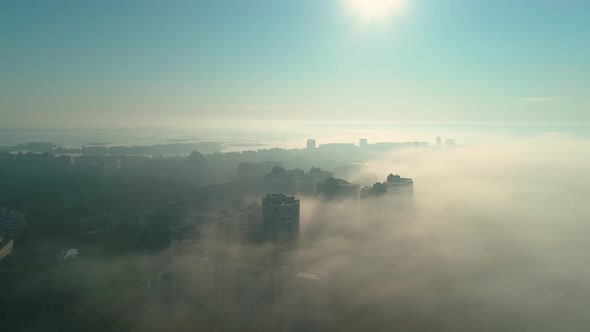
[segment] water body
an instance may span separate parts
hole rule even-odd
[[[183,142],[219,142],[225,145],[224,151],[239,151],[265,149],[274,147],[287,148],[305,148],[307,138],[315,138],[318,145],[328,143],[357,143],[360,138],[368,139],[369,143],[384,142],[407,142],[420,141],[435,144],[436,136],[441,136],[444,144],[445,139],[453,139],[459,144],[477,144],[483,141],[492,141],[496,139],[524,139],[546,134],[555,134],[590,140],[590,127],[586,125],[515,125],[493,124],[422,124],[354,123],[335,123],[299,123],[276,130],[269,126],[266,130],[240,129],[231,128],[214,130],[203,128],[192,129],[180,128],[104,129],[83,130],[79,129],[0,129],[0,145],[7,146],[35,141],[42,142],[49,142],[69,148],[94,145],[99,144],[91,142],[109,142],[103,144],[110,146],[122,146],[167,144]]]

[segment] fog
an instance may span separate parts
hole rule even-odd
[[[590,324],[590,268],[585,262],[589,246],[590,196],[590,46],[582,37],[590,34],[590,1],[472,1],[390,0],[40,1],[0,0],[0,263],[0,331],[142,331],[506,331],[510,332],[585,331]]]
[[[338,328],[350,329],[373,328],[384,330],[397,326],[402,330],[436,331],[530,331],[583,330],[588,323],[586,304],[589,299],[589,269],[584,262],[584,254],[589,249],[586,238],[590,209],[586,203],[590,197],[590,178],[587,173],[590,157],[587,153],[590,142],[550,135],[522,141],[502,141],[490,146],[436,152],[416,150],[392,154],[372,163],[368,171],[386,175],[391,170],[413,176],[415,183],[414,209],[411,214],[365,212],[359,219],[350,217],[350,204],[315,206],[306,203],[306,220],[303,238],[313,239],[299,254],[302,258],[326,266],[350,304],[348,316]],[[322,217],[316,218],[321,209]]]
[[[155,331],[169,329],[182,331],[283,330],[310,330],[356,331],[360,330],[397,331],[581,331],[588,325],[587,304],[590,300],[590,269],[585,262],[585,254],[590,248],[586,236],[589,230],[590,168],[589,141],[558,135],[543,135],[525,140],[497,140],[492,144],[469,147],[400,150],[372,161],[355,176],[362,177],[369,173],[381,177],[392,172],[414,178],[414,199],[410,204],[395,204],[389,197],[364,201],[327,201],[306,197],[301,200],[301,233],[298,248],[278,253],[272,245],[244,245],[229,241],[213,227],[201,229],[199,244],[185,246],[179,251],[119,257],[107,260],[78,258],[76,265],[31,276],[22,282],[22,293],[35,292],[35,286],[72,299],[64,310],[72,319],[63,323],[51,318],[56,308],[47,307],[47,317],[36,325],[37,330],[45,325],[51,330],[75,330],[81,326],[93,330]],[[296,283],[282,284],[291,266],[325,272],[327,277],[322,284]],[[123,285],[148,280],[149,285],[138,292]],[[159,288],[163,269],[170,271],[170,286]],[[271,295],[273,288],[280,289],[280,296]],[[282,267],[273,267],[279,258]]]

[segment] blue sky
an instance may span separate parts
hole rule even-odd
[[[184,125],[224,119],[270,120],[296,120],[437,123],[589,123],[590,103],[590,0],[403,0],[403,8],[372,20],[364,18],[351,8],[347,0],[215,0],[207,1],[169,0],[107,0],[93,1],[71,0],[0,0],[0,127],[76,126],[121,126]]]

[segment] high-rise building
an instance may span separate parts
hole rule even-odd
[[[442,141],[442,139],[439,135],[437,138],[436,136],[436,143],[437,145],[441,145]]]
[[[6,208],[0,207],[0,234],[1,234],[9,238],[16,239],[20,238],[24,229],[26,225],[26,219],[24,213],[15,210],[11,210]]]
[[[303,176],[304,172],[305,171],[297,169],[293,170],[285,170],[285,167],[275,166],[273,170],[264,177],[264,192],[269,194],[278,193],[289,194],[293,194],[297,192],[297,185],[299,177]]]
[[[288,313],[286,324],[289,331],[324,331],[330,320],[330,284],[328,273],[309,269],[297,271],[288,286],[287,293],[289,294]]]
[[[395,194],[399,194],[408,197],[413,197],[413,180],[410,178],[403,178],[397,174],[395,175],[391,173],[387,176],[387,181],[383,183],[389,192]]]
[[[413,180],[410,178],[403,178],[396,174],[396,175],[390,173],[385,182],[376,182],[373,186],[369,186],[361,188],[360,195],[361,198],[366,198],[377,197],[387,195],[394,195],[392,196],[411,198],[413,197]]]
[[[317,194],[322,197],[329,200],[336,199],[358,199],[359,195],[360,185],[355,183],[350,183],[342,179],[335,179],[334,177],[330,177],[324,181],[317,184]]]
[[[13,240],[0,235],[0,260],[1,260],[8,255],[12,251],[13,245]]]
[[[291,170],[286,170],[282,167],[276,165],[273,170],[264,177],[264,192],[269,194],[276,193],[281,193],[289,195],[299,194],[308,195],[315,195],[317,184],[332,176],[332,172],[328,171],[324,171],[319,168],[313,167],[307,174],[302,170],[297,169]]]
[[[267,241],[271,241],[277,244],[288,244],[293,243],[298,239],[300,223],[300,200],[293,197],[288,197],[283,194],[267,194],[262,201],[262,220],[264,237]]]
[[[368,145],[368,140],[365,138],[361,138],[359,141],[359,148],[364,149],[366,149]]]
[[[307,142],[307,148],[308,150],[312,150],[316,148],[316,140],[314,139],[308,139]]]

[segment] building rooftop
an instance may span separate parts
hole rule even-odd
[[[331,177],[329,177],[329,178],[319,183],[319,185],[332,186],[359,186],[359,184],[353,183],[351,183],[343,179]]]
[[[403,178],[400,176],[396,174],[394,176],[392,172],[387,178],[387,179],[386,183],[391,184],[411,183],[414,181],[410,178]]]
[[[289,205],[298,204],[300,200],[293,197],[289,197],[283,194],[268,194],[263,198],[263,202],[269,202],[273,205]]]

